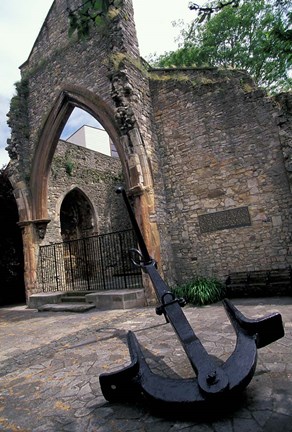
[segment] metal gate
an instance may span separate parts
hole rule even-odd
[[[114,289],[142,288],[142,277],[141,270],[133,265],[128,254],[129,249],[136,247],[137,241],[133,230],[126,230],[118,232],[74,240],[40,247],[40,253],[38,278],[44,292],[82,290],[88,290],[92,291]]]

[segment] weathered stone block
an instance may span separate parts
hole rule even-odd
[[[86,302],[95,304],[97,308],[102,309],[125,309],[145,306],[145,298],[144,289],[139,289],[135,290],[112,290],[100,291],[85,295]]]

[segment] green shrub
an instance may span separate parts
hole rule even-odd
[[[225,288],[223,284],[213,277],[203,277],[199,276],[193,281],[175,287],[171,289],[177,297],[182,297],[189,303],[196,305],[204,305],[211,304],[220,300],[225,297]]]

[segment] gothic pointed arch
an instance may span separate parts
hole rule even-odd
[[[114,113],[111,107],[102,99],[97,95],[85,89],[73,86],[68,86],[61,91],[48,115],[40,135],[37,147],[34,154],[32,165],[30,182],[32,205],[32,215],[35,220],[47,219],[47,204],[48,180],[52,159],[61,133],[74,108],[78,107],[86,111],[98,120],[103,126],[116,146],[123,168],[126,180],[128,180],[128,172],[125,160],[125,156],[120,143],[120,133],[114,118]]]
[[[96,233],[97,229],[97,220],[94,207],[90,199],[82,189],[74,185],[69,191],[63,195],[62,200],[59,200],[60,207],[57,212],[60,218],[61,236],[63,241],[74,240],[81,238],[88,237]]]

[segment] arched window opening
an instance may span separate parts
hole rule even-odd
[[[62,132],[60,139],[65,141],[109,156],[119,158],[115,145],[103,127],[95,118],[85,111],[79,108],[74,108]]]
[[[96,118],[91,115],[92,110],[88,107],[88,112],[75,106],[62,129],[51,163],[48,184],[47,215],[51,221],[47,228],[46,236],[42,244],[55,243],[122,230],[128,227],[124,217],[123,203],[116,197],[115,190],[120,184],[124,184],[124,176],[122,164],[115,147],[110,138],[111,128],[108,134]],[[106,119],[102,119],[107,127]]]
[[[32,218],[38,220],[44,219],[59,220],[53,208],[53,202],[57,197],[57,189],[56,182],[65,180],[64,189],[70,188],[73,184],[80,185],[77,175],[84,174],[83,179],[88,179],[87,185],[96,186],[90,182],[90,177],[98,181],[101,180],[99,171],[103,171],[101,177],[105,177],[104,173],[108,172],[111,178],[123,177],[128,184],[129,170],[123,147],[120,142],[120,132],[114,118],[114,111],[100,98],[85,89],[71,88],[61,92],[47,117],[41,133],[39,142],[34,155],[30,179],[32,202]],[[66,140],[86,124],[90,126],[102,126],[113,141],[119,157],[112,157],[79,145],[72,144]],[[93,202],[93,197],[82,183],[82,188]],[[116,150],[112,149],[112,156],[116,155]],[[52,242],[53,238],[45,241]],[[119,171],[117,175],[112,171]],[[100,159],[99,163],[96,158]]]

